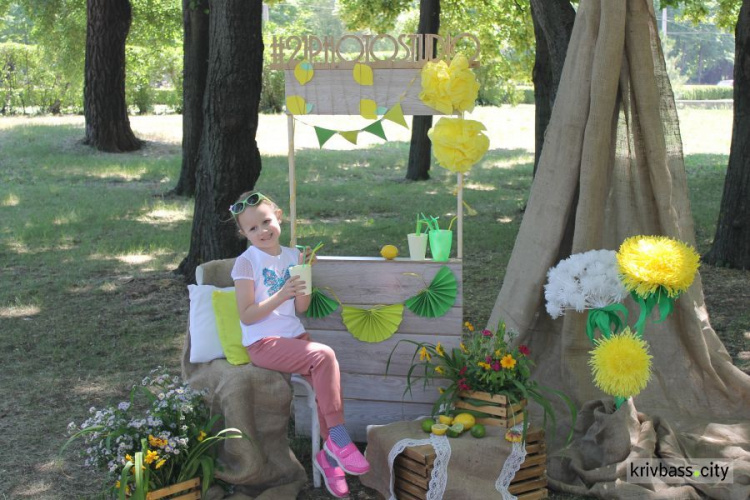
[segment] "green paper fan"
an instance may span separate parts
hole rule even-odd
[[[443,266],[435,276],[429,286],[413,297],[407,299],[404,303],[409,310],[422,317],[434,318],[442,316],[454,305],[457,294],[457,284],[455,276],[447,266]]]
[[[319,319],[324,318],[333,312],[339,307],[339,303],[335,300],[329,297],[317,288],[313,288],[311,296],[311,301],[308,309],[306,313],[307,317]]]
[[[403,318],[403,304],[396,304],[384,306],[376,306],[371,309],[364,309],[343,305],[341,314],[343,322],[349,332],[356,338],[361,341],[374,343],[383,341],[391,337],[397,330]]]

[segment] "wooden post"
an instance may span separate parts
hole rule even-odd
[[[463,173],[458,173],[457,176],[457,248],[457,258],[462,260],[463,246]]]
[[[288,119],[288,154],[289,176],[289,188],[290,192],[289,201],[290,239],[290,247],[294,248],[297,240],[296,229],[296,186],[294,140],[294,118],[292,114],[287,113]]]

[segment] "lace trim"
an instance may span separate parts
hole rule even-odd
[[[501,494],[503,500],[517,500],[517,497],[509,493],[508,489],[511,482],[520,468],[526,457],[526,449],[525,442],[513,442],[511,452],[504,464],[495,485],[496,490]],[[513,427],[513,429],[522,432],[523,424]]]
[[[426,496],[426,500],[441,500],[447,485],[447,469],[451,454],[451,448],[446,436],[440,436],[432,435],[427,439],[404,439],[397,442],[390,451],[388,456],[388,460],[390,475],[390,496],[389,500],[396,500],[394,489],[395,478],[393,472],[393,463],[396,457],[407,447],[418,446],[428,444],[432,445],[436,453],[436,456],[429,484],[429,488]]]

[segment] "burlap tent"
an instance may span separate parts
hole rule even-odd
[[[552,488],[606,498],[700,498],[699,492],[714,498],[750,498],[750,378],[733,366],[728,353],[709,324],[700,277],[676,303],[676,310],[664,324],[648,324],[645,334],[653,356],[653,376],[646,390],[615,413],[613,401],[594,388],[588,362],[591,345],[585,334],[585,314],[569,313],[553,322],[544,309],[543,292],[547,269],[571,254],[596,249],[616,249],[626,237],[641,234],[665,235],[696,245],[675,103],[666,72],[651,0],[581,0],[556,101],[524,218],[489,325],[501,318],[520,333],[519,342],[528,344],[538,364],[534,377],[544,384],[564,390],[582,407],[572,445],[556,454],[547,465]],[[637,457],[734,458],[734,483],[715,486],[702,484],[641,486],[625,482],[627,459]],[[631,301],[630,318],[638,317]],[[565,424],[559,424],[558,435],[563,434]]]

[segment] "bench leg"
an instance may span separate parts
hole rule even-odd
[[[291,378],[291,382],[301,389],[300,395],[305,394],[307,404],[310,409],[311,417],[312,460],[315,460],[316,456],[320,450],[320,428],[318,420],[318,416],[316,399],[316,395],[312,387],[304,378],[297,374],[293,374]],[[321,488],[321,475],[317,468],[312,466],[313,476],[313,483],[315,488]]]

